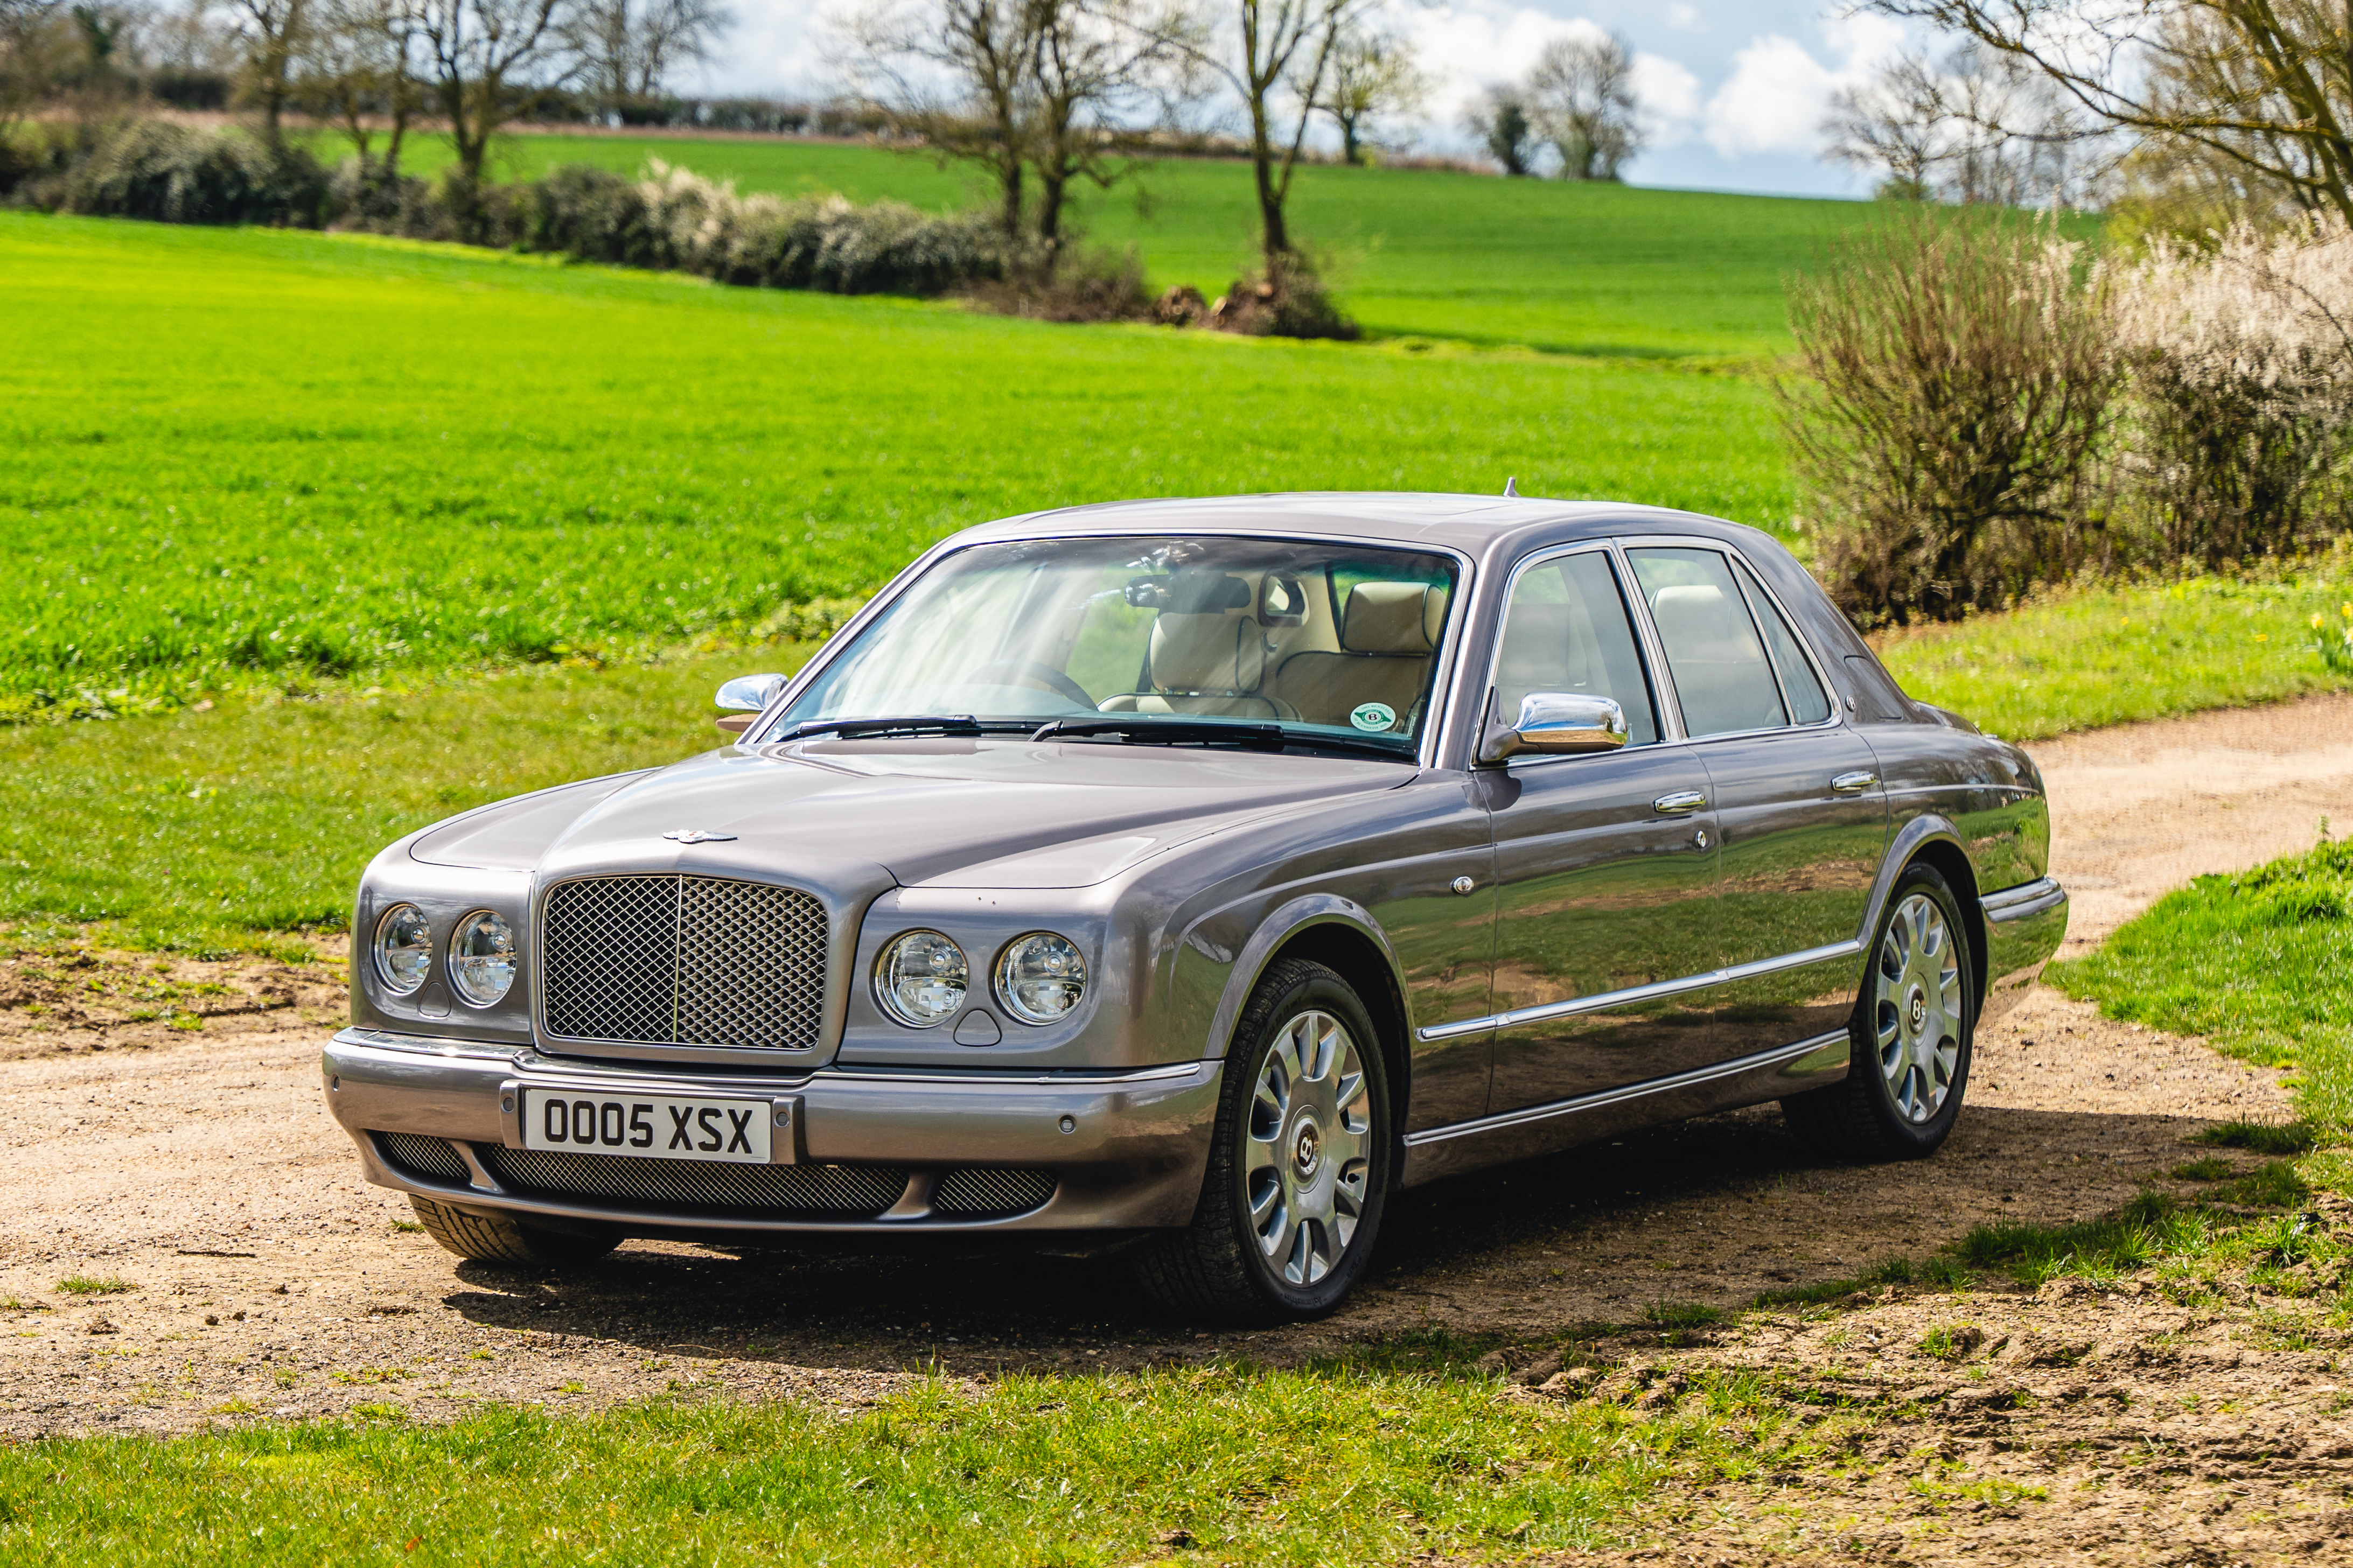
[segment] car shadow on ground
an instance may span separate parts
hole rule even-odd
[[[1282,1364],[1374,1353],[1400,1341],[1482,1342],[1549,1339],[1641,1321],[1670,1303],[1737,1309],[1767,1290],[1838,1280],[1892,1256],[1923,1261],[1982,1223],[2066,1224],[2099,1217],[2149,1184],[2189,1191],[2164,1173],[2198,1154],[2186,1145],[2208,1122],[2192,1118],[1975,1108],[1946,1148],[1931,1160],[1884,1165],[1826,1165],[1808,1154],[1770,1106],[1645,1131],[1401,1194],[1390,1204],[1374,1268],[1343,1310],[1321,1322],[1250,1331],[1180,1322],[1155,1310],[1131,1283],[1124,1260],[1003,1253],[763,1251],[735,1255],[695,1247],[631,1244],[596,1268],[560,1274],[466,1262],[445,1304],[477,1323],[687,1356],[879,1372],[929,1367],[957,1374],[1180,1364],[1218,1356]]]

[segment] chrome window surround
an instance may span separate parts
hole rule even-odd
[[[1637,646],[1660,737],[1648,745],[1662,745],[1683,739],[1681,712],[1671,686],[1662,686],[1662,666],[1638,604],[1641,593],[1627,594],[1630,575],[1628,566],[1607,539],[1538,548],[1513,565],[1499,601],[1498,617],[1485,679],[1482,687],[1470,742],[1475,755],[1500,686],[1501,658],[1513,600],[1524,574],[1573,555],[1600,552],[1607,557]],[[1504,761],[1505,768],[1579,761],[1577,755],[1521,753]],[[1630,745],[1622,750],[1644,749]]]
[[[1428,542],[1412,542],[1303,530],[1227,526],[1144,530],[1132,527],[1050,528],[1004,534],[955,546],[937,545],[911,563],[832,637],[811,661],[793,677],[735,742],[739,749],[753,750],[768,742],[767,732],[807,687],[920,576],[949,555],[981,546],[1066,539],[1165,538],[1174,536],[1278,541],[1321,545],[1339,545],[1388,553],[1418,553],[1445,557],[1456,565],[1458,576],[1437,650],[1431,685],[1432,701],[1413,761],[1423,771],[1439,765],[1440,741],[1454,719],[1453,688],[1467,611],[1476,592],[1477,569],[1474,558],[1456,547]]]

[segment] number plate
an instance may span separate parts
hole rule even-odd
[[[773,1107],[768,1101],[652,1095],[620,1096],[573,1094],[525,1089],[520,1113],[522,1145],[526,1150],[754,1163],[770,1163]]]

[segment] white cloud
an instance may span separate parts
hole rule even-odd
[[[1820,150],[1820,128],[1832,94],[1843,87],[1862,83],[1883,61],[1902,47],[1905,34],[1899,25],[1873,16],[1833,19],[1824,29],[1839,64],[1824,65],[1798,41],[1778,34],[1758,37],[1734,55],[1732,74],[1706,102],[1704,138],[1720,154],[1730,159],[1749,153],[1812,153]]]
[[[1688,141],[1701,112],[1701,82],[1694,73],[1678,61],[1657,55],[1637,53],[1633,66],[1633,86],[1649,146],[1673,147]]]
[[[1497,4],[1494,0],[1454,0],[1409,13],[1404,20],[1417,62],[1436,82],[1428,117],[1441,137],[1460,124],[1471,105],[1487,87],[1523,75],[1547,43],[1561,37],[1603,38],[1608,30],[1586,18],[1563,19],[1536,8]],[[1638,51],[1634,63],[1634,89],[1652,145],[1672,146],[1688,141],[1700,114],[1701,83],[1680,61]]]

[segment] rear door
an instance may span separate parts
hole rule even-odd
[[[1713,1037],[1724,1059],[1834,1033],[1847,1023],[1861,971],[1862,926],[1888,834],[1887,802],[1871,748],[1839,715],[1813,657],[1783,611],[1735,551],[1694,543],[1629,546],[1627,555],[1670,671],[1691,749],[1704,764],[1721,835],[1722,886],[1710,931],[1713,963],[1734,976],[1713,994]]]

